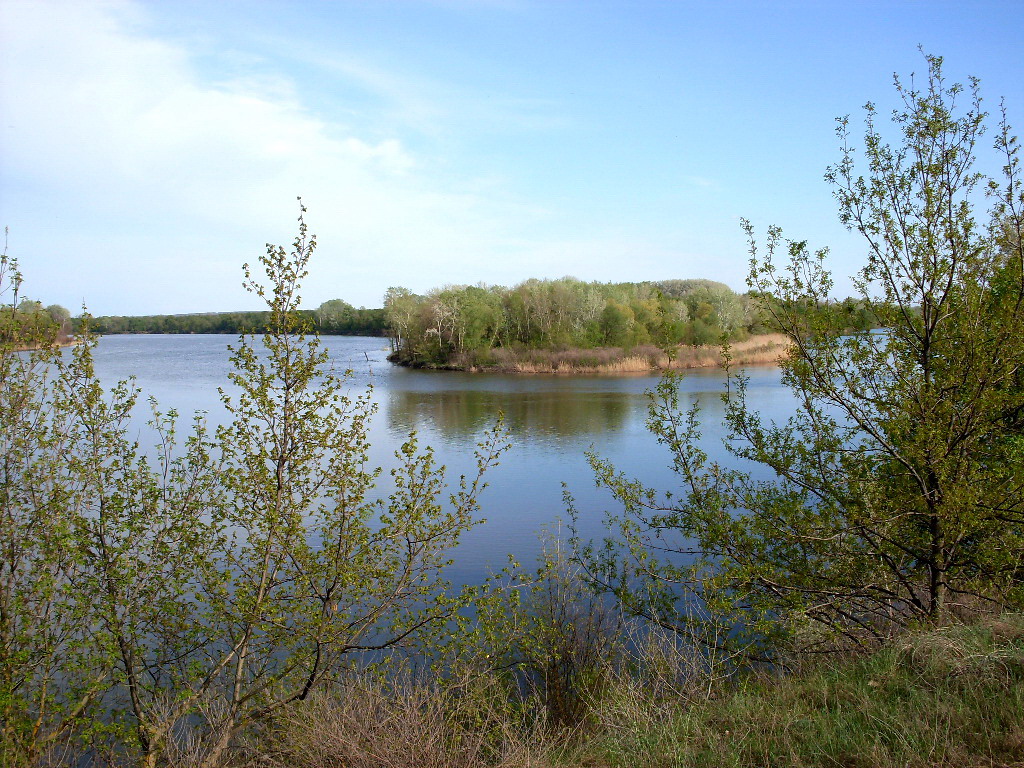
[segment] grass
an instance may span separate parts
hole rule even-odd
[[[269,744],[264,744],[256,764],[295,768],[504,768],[554,768],[548,758],[556,746],[541,717],[524,719],[522,708],[511,707],[507,688],[495,679],[485,676],[468,676],[454,686],[412,680],[404,676],[389,682],[368,678],[351,677],[327,695],[319,695],[292,710],[275,723]]]
[[[1024,615],[1003,615],[968,626],[953,626],[908,634],[873,655],[822,658],[786,675],[754,674],[742,680],[708,682],[691,676],[688,685],[658,683],[675,680],[679,671],[693,671],[692,657],[681,652],[674,670],[661,653],[645,657],[658,672],[633,666],[613,672],[581,726],[556,729],[546,720],[536,697],[512,701],[501,682],[482,674],[455,688],[406,680],[390,685],[350,682],[347,687],[296,708],[261,748],[254,764],[314,768],[366,767],[417,768],[492,766],[503,768],[676,768],[967,768],[1024,766]]]
[[[671,717],[651,727],[644,725],[642,702],[635,705],[634,727],[607,733],[593,743],[593,765],[608,766],[723,768],[815,768],[834,765],[846,768],[966,768],[970,766],[1024,766],[1024,618],[1018,616],[992,620],[972,627],[957,626],[910,635],[868,657],[827,660],[785,677],[755,677],[718,698],[677,708]]]
[[[662,370],[719,367],[723,361],[720,347],[716,345],[678,345],[671,350],[671,356],[665,349],[652,345],[642,345],[628,349],[613,347],[586,349],[572,348],[558,349],[496,348],[488,351],[486,360],[466,353],[452,361],[454,367],[470,371],[485,370],[524,374],[641,374]],[[734,363],[740,365],[775,365],[790,347],[788,338],[781,334],[763,334],[733,343],[731,349]]]

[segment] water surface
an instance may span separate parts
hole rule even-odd
[[[562,483],[575,496],[586,536],[601,537],[603,511],[615,508],[613,498],[596,487],[584,454],[590,449],[611,460],[623,471],[665,491],[679,487],[667,452],[646,429],[648,391],[657,385],[658,376],[527,376],[414,370],[393,366],[386,361],[387,341],[379,338],[324,337],[331,368],[337,372],[352,371],[347,384],[354,395],[372,386],[372,398],[380,409],[371,423],[372,460],[386,470],[395,464],[393,453],[413,431],[436,452],[439,462],[448,466],[450,481],[475,470],[474,447],[502,411],[514,445],[488,477],[489,486],[481,500],[486,522],[469,532],[458,552],[451,576],[456,582],[475,583],[506,564],[508,553],[529,564],[539,551],[538,532],[566,520]],[[96,371],[106,385],[133,375],[145,398],[152,395],[164,410],[175,408],[184,421],[196,411],[207,412],[210,423],[225,420],[216,388],[228,388],[228,344],[237,343],[233,337],[208,335],[120,335],[101,338],[95,356]],[[683,381],[680,404],[684,408],[699,402],[705,430],[702,446],[715,458],[728,459],[723,446],[723,373],[715,368],[691,372]],[[749,401],[766,415],[783,419],[793,406],[775,367],[750,370]],[[140,417],[134,428],[143,444],[152,439]]]

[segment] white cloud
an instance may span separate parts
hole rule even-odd
[[[301,193],[311,208],[310,220],[326,248],[347,258],[322,258],[314,274],[323,285],[308,290],[309,295],[352,297],[357,303],[377,304],[382,288],[437,265],[423,264],[443,255],[446,264],[468,263],[502,237],[500,221],[510,213],[499,201],[439,179],[424,169],[433,162],[416,157],[398,136],[370,139],[318,115],[298,101],[286,78],[275,76],[273,89],[248,80],[205,81],[184,49],[146,33],[144,15],[131,2],[4,3],[5,44],[1,59],[5,82],[0,100],[5,170],[4,215],[18,218],[10,224],[23,228],[48,217],[87,221],[77,234],[50,232],[51,242],[64,247],[63,271],[73,273],[86,300],[120,311],[229,308],[238,305],[237,280],[185,286],[171,281],[163,292],[132,305],[116,298],[167,278],[149,272],[174,261],[186,269],[193,262],[218,277],[253,256],[263,239],[290,239],[294,196]],[[35,189],[34,205],[61,206],[63,210],[21,212],[13,188]],[[147,253],[128,253],[132,245],[102,229],[145,232]],[[131,275],[120,275],[118,285],[111,285],[110,275],[134,259]],[[245,242],[228,243],[225,236],[245,233]],[[42,286],[47,289],[51,272],[44,268]]]
[[[550,202],[542,182],[520,196],[511,192],[518,162],[529,172],[538,131],[563,131],[568,123],[554,102],[500,91],[479,93],[458,84],[433,80],[427,72],[394,72],[345,50],[311,50],[253,29],[246,39],[252,50],[211,51],[213,44],[203,37],[196,52],[186,43],[160,37],[143,7],[131,0],[7,1],[0,4],[5,43],[0,49],[0,151],[4,152],[0,194],[0,224],[11,225],[13,250],[22,260],[33,296],[77,307],[83,299],[96,314],[218,310],[253,306],[253,300],[239,290],[241,262],[255,262],[265,241],[289,243],[294,233],[295,196],[301,195],[309,208],[308,222],[321,243],[304,295],[312,304],[338,296],[359,305],[378,306],[388,285],[404,285],[419,291],[447,282],[507,282],[572,273],[589,280],[647,279],[695,272],[686,253],[597,214],[564,195]],[[510,147],[495,163],[466,146]],[[710,182],[693,176],[689,183],[700,188]],[[288,51],[286,60],[264,51]],[[207,69],[214,60],[224,71]]]

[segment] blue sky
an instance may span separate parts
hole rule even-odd
[[[950,80],[978,76],[989,108],[1005,97],[1012,122],[1024,127],[1024,2],[728,2],[636,2],[499,0],[343,1],[339,2],[4,0],[0,5],[0,223],[10,228],[9,252],[20,259],[30,296],[103,315],[230,310],[259,306],[241,288],[241,263],[256,261],[266,242],[289,243],[294,234],[295,197],[302,194],[320,244],[304,293],[308,306],[337,296],[357,305],[378,306],[387,287],[399,284],[420,293],[447,283],[513,284],[527,278],[571,276],[599,281],[708,277],[743,289],[747,258],[739,217],[831,249],[840,294],[860,260],[859,242],[838,224],[824,168],[838,159],[833,119],[851,113],[859,130],[861,104],[874,100],[884,113],[896,104],[891,75],[925,70],[918,46],[945,57]]]

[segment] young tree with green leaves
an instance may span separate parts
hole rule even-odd
[[[368,423],[374,410],[369,393],[348,396],[344,379],[326,370],[326,353],[315,336],[306,336],[298,289],[315,246],[301,215],[292,251],[269,245],[262,261],[265,283],[246,270],[246,286],[266,301],[271,319],[261,347],[244,335],[232,351],[234,391],[221,393],[231,421],[211,435],[197,416],[194,431],[179,444],[172,414],[154,412],[155,452],[127,437],[140,392],[129,381],[104,390],[92,367],[93,338],[63,356],[46,336],[29,352],[18,352],[14,341],[0,339],[0,733],[0,766],[31,765],[61,754],[88,754],[112,764],[160,765],[185,732],[195,739],[202,766],[222,766],[236,736],[341,674],[349,659],[384,653],[442,629],[469,598],[448,593],[443,571],[462,534],[478,522],[482,477],[506,445],[499,426],[479,446],[477,471],[448,493],[443,470],[412,435],[397,453],[386,494],[374,490],[381,470],[368,466]],[[16,312],[18,266],[4,254],[0,262],[0,293],[12,285],[14,301],[0,305],[3,316]]]
[[[155,455],[150,455],[129,436],[130,419],[140,392],[126,381],[106,391],[93,371],[91,345],[77,347],[56,385],[57,399],[71,416],[62,494],[73,528],[69,542],[76,570],[67,573],[64,589],[85,612],[83,629],[100,647],[94,662],[109,674],[103,705],[88,736],[94,748],[106,745],[113,755],[137,752],[141,766],[156,766],[180,722],[211,696],[216,679],[207,666],[214,638],[202,609],[202,596],[225,581],[214,557],[223,540],[218,469],[201,417],[183,446],[176,443],[175,414],[159,414],[154,403],[151,425],[157,437]]]
[[[344,660],[355,655],[387,651],[444,625],[465,601],[448,593],[443,571],[460,536],[477,522],[484,472],[494,465],[506,442],[499,426],[479,445],[477,473],[445,497],[444,468],[436,466],[431,449],[421,450],[412,435],[397,454],[398,464],[391,472],[392,494],[383,500],[372,497],[380,470],[368,466],[368,423],[375,410],[368,393],[352,397],[345,392],[345,381],[325,369],[326,353],[315,336],[308,336],[298,309],[300,285],[316,244],[300,214],[299,231],[290,252],[270,245],[261,260],[268,282],[255,280],[246,266],[246,287],[265,301],[272,316],[260,350],[245,337],[232,350],[234,394],[221,394],[232,421],[217,432],[217,444],[223,455],[222,485],[227,504],[225,520],[231,533],[221,558],[229,581],[219,593],[208,597],[212,620],[227,659],[222,672],[223,704],[209,726],[213,738],[204,766],[216,766],[236,733],[308,694],[340,671]]]
[[[66,420],[54,417],[54,399],[39,395],[51,382],[52,366],[59,364],[60,355],[46,329],[36,326],[37,335],[24,335],[34,327],[19,323],[21,275],[16,260],[8,255],[6,246],[0,256],[0,554],[0,746],[0,766],[30,764],[64,739],[82,715],[88,712],[106,686],[105,668],[90,663],[97,649],[81,628],[86,619],[76,602],[63,593],[64,574],[75,566],[68,547],[72,527],[63,511],[59,459],[66,447]],[[61,685],[60,674],[65,665],[83,670],[72,685]]]
[[[1024,596],[1024,444],[1019,427],[1024,403],[1024,281],[1020,234],[1024,224],[1017,141],[1002,114],[996,125],[994,146],[1002,169],[988,176],[977,169],[986,123],[976,80],[967,87],[946,83],[940,57],[928,56],[925,82],[895,80],[903,106],[892,115],[898,143],[888,144],[868,104],[862,161],[850,143],[847,119],[839,122],[842,160],[828,172],[844,224],[864,237],[868,258],[855,280],[862,304],[887,330],[846,335],[846,312],[830,299],[832,283],[823,251],[813,252],[771,228],[763,250],[746,223],[752,259],[749,283],[793,346],[781,374],[797,402],[796,414],[784,423],[767,422],[748,406],[743,372],[729,371],[727,402],[730,453],[773,470],[774,480],[758,480],[747,470],[712,462],[699,446],[699,412],[679,410],[677,379],[668,376],[658,388],[651,410],[650,428],[669,449],[682,485],[681,495],[662,497],[594,459],[598,476],[625,505],[613,528],[619,541],[582,552],[596,579],[634,611],[677,630],[716,616],[754,656],[776,642],[876,641],[909,622],[938,619],[969,604],[1018,605]]]

